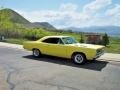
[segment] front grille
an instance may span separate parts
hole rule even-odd
[[[104,53],[104,49],[99,49],[96,51],[96,55],[100,55],[100,54]]]

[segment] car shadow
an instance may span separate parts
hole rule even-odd
[[[28,58],[26,59],[41,61],[45,62],[54,63],[56,64],[69,66],[79,68],[88,69],[98,71],[102,71],[103,67],[104,69],[108,63],[109,62],[104,61],[100,61],[96,60],[91,62],[91,61],[86,62],[84,65],[79,65],[72,63],[72,61],[68,59],[55,57],[51,56],[47,56],[45,55],[39,58],[36,58],[31,55],[27,55],[29,56],[23,56],[23,58]]]

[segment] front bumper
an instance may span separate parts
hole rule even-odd
[[[97,52],[95,58],[93,59],[96,59],[103,55],[104,53],[104,49],[99,49],[99,52]]]

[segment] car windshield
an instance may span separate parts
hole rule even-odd
[[[65,44],[71,44],[78,43],[74,38],[70,37],[66,37],[62,38],[62,39]]]

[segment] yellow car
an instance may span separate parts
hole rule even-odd
[[[73,37],[67,36],[46,36],[36,41],[29,41],[24,43],[23,47],[28,50],[33,51],[33,56],[38,57],[39,57],[43,54],[48,55],[60,57],[71,59],[72,59],[74,63],[79,64],[83,64],[88,60],[93,60],[99,57],[104,54],[104,46],[99,45],[85,44],[78,43]]]

